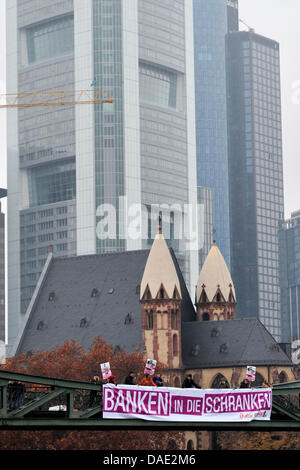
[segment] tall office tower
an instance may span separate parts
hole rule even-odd
[[[1,212],[1,198],[6,197],[6,190],[0,188],[0,341],[5,341],[5,214]]]
[[[212,246],[214,237],[213,216],[213,204],[212,189],[204,187],[198,187],[198,201],[199,209],[198,216],[199,232],[198,236],[199,242],[199,272],[201,271],[202,267],[207,256]]]
[[[148,241],[156,231],[159,210],[152,204],[178,204],[177,208],[169,210],[169,224],[176,239],[175,210],[189,204],[197,205],[194,105],[193,16],[190,0],[42,0],[38,9],[36,0],[10,0],[7,4],[7,48],[8,92],[50,90],[86,90],[92,85],[112,94],[113,103],[27,108],[8,111],[8,237],[8,287],[9,291],[8,320],[9,343],[14,342],[51,245],[55,256],[68,256],[138,249],[149,246]],[[188,250],[186,241],[174,240],[174,245],[188,284],[194,285],[198,271],[198,258]],[[138,233],[138,206],[145,205],[142,218],[143,240]],[[152,216],[154,228],[148,226]]]
[[[239,29],[239,9],[238,0],[227,0],[227,26],[228,32],[232,32],[240,30]]]
[[[215,236],[218,245],[230,269],[230,235],[229,212],[228,164],[227,141],[226,78],[226,57],[225,38],[228,30],[238,30],[238,0],[194,0],[193,4],[194,14],[194,45],[195,79],[196,128],[197,150],[197,180],[198,186],[212,187],[213,195],[213,212]]]
[[[229,140],[229,176],[231,232],[231,270],[236,289],[238,310],[237,314],[241,317],[258,317],[276,339],[280,339],[280,299],[278,253],[278,228],[284,212],[283,188],[280,69],[279,43],[257,34],[253,31],[228,33],[227,41],[228,63],[228,118]]]
[[[280,277],[281,299],[281,333],[282,337],[281,341],[284,343],[290,343],[295,340],[300,340],[300,211],[291,213],[291,218],[285,221],[280,228],[279,233],[279,253]]]

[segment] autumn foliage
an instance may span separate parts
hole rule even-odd
[[[3,369],[35,375],[85,381],[90,381],[96,371],[100,372],[100,363],[109,362],[113,373],[117,379],[117,383],[123,383],[124,379],[132,369],[137,375],[138,382],[142,378],[145,364],[145,359],[142,353],[138,350],[134,353],[127,354],[123,349],[114,354],[114,347],[108,344],[99,336],[94,339],[89,351],[86,352],[83,347],[75,342],[74,340],[66,341],[63,346],[59,346],[49,351],[45,351],[36,353],[29,358],[25,353],[6,360],[6,364],[2,366]],[[161,372],[166,371],[166,366],[158,362],[157,369]]]
[[[300,437],[298,432],[267,432],[242,431],[238,432],[216,432],[216,449],[221,450],[300,450]]]
[[[117,383],[124,383],[124,379],[131,370],[135,372],[138,383],[142,377],[146,360],[138,349],[135,353],[128,354],[122,350],[114,354],[114,347],[106,343],[99,335],[94,340],[88,352],[86,352],[83,347],[72,340],[52,350],[36,353],[29,357],[23,354],[7,359],[6,364],[0,367],[6,370],[41,376],[73,380],[90,381],[96,371],[100,372],[100,363],[110,362],[112,372],[116,377]],[[42,431],[0,431],[0,450],[127,450],[170,450],[183,448],[184,434],[179,432],[119,431]],[[162,373],[167,369],[165,365],[157,362],[157,370]]]

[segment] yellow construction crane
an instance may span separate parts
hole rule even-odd
[[[101,89],[96,88],[92,88],[87,90],[67,90],[47,91],[27,92],[23,92],[4,94],[0,94],[0,108],[21,108],[41,106],[53,106],[66,105],[100,103],[113,103],[114,101],[112,97]]]

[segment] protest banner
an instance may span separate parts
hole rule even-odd
[[[183,389],[167,387],[147,387],[104,384],[103,389],[103,419],[140,419],[156,421],[173,421],[210,422],[214,421],[221,422],[230,422],[260,420],[270,420],[272,404],[272,389],[230,389],[226,390],[210,389]]]

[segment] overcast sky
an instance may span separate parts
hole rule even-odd
[[[256,32],[276,40],[280,43],[281,57],[282,103],[283,147],[285,202],[285,216],[289,217],[291,212],[300,209],[300,187],[299,183],[300,169],[300,57],[299,49],[300,39],[299,21],[300,17],[300,0],[239,0],[240,6],[240,16],[249,26],[254,28]],[[0,0],[0,93],[5,92],[5,57],[4,53],[5,33],[5,22],[4,18],[5,8],[5,0]],[[4,111],[0,109],[0,187],[6,185],[5,143],[5,132]],[[241,23],[241,29],[246,29]],[[299,92],[295,93],[298,88]]]

